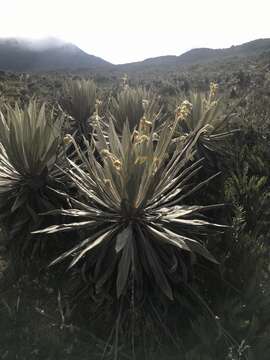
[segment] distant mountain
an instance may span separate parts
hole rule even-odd
[[[41,40],[31,40],[10,38],[8,39],[0,39],[0,70],[7,70],[23,72],[26,71],[47,71],[66,70],[89,69],[93,69],[113,66],[112,64],[98,57],[86,53],[76,46],[70,43],[67,43],[55,38],[49,38]]]
[[[214,49],[204,48],[194,49],[187,52],[183,54],[178,57],[180,63],[185,64],[198,63],[202,63],[219,60],[224,60],[228,58],[235,58],[233,57],[239,58],[259,55],[263,52],[270,50],[270,39],[258,39],[241,45],[235,46],[231,46],[230,48],[222,49]]]
[[[260,39],[239,45],[224,49],[219,49],[201,48],[193,49],[179,56],[173,55],[151,58],[138,62],[118,65],[114,65],[98,57],[88,54],[75,45],[53,38],[49,38],[41,40],[28,40],[12,38],[13,39],[0,39],[0,70],[7,70],[23,72],[27,71],[31,71],[84,70],[113,71],[119,72],[140,71],[172,69],[190,65],[203,64],[219,61],[241,60],[241,59],[259,55],[263,53],[270,53],[270,39]]]
[[[147,59],[143,61],[139,62],[132,63],[120,65],[117,67],[121,67],[123,71],[126,70],[153,68],[158,68],[167,66],[171,68],[175,66],[184,65],[189,65],[202,64],[209,63],[217,61],[222,61],[245,58],[262,54],[264,52],[270,52],[270,39],[259,39],[253,41],[242,44],[243,45],[232,46],[229,48],[222,49],[200,48],[193,49],[184,53],[179,56],[170,55]]]

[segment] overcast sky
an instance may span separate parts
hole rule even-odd
[[[227,47],[259,38],[270,38],[270,0],[258,0],[254,1],[246,0],[185,0],[71,0],[0,0],[0,37],[18,36],[36,38],[48,36],[54,36],[74,43],[89,53],[103,58],[113,63],[123,63],[141,60],[151,57],[171,54],[178,55],[194,47],[209,47],[216,48]]]

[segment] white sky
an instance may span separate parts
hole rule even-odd
[[[178,55],[194,47],[211,47],[216,48],[227,47],[259,38],[270,38],[270,0],[215,0],[104,0],[0,0],[0,37],[18,36],[36,38],[47,36],[54,36],[74,43],[89,53],[103,58],[113,63],[123,63],[141,60],[150,57],[172,54]]]

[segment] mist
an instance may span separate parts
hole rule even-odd
[[[211,0],[199,1],[194,0],[187,2],[180,0],[169,0],[165,2],[158,2],[151,0],[146,2],[141,0],[135,1],[121,0],[109,1],[103,0],[90,2],[85,0],[69,1],[60,0],[56,2],[51,0],[44,2],[39,2],[32,0],[19,1],[15,0],[9,0],[1,4],[0,26],[0,37],[24,37],[32,39],[52,37],[73,43],[88,53],[96,55],[116,64],[137,61],[152,57],[166,55],[178,55],[192,48],[208,47],[213,48],[224,48],[261,38],[270,38],[269,17],[270,4],[268,0],[248,1],[241,0],[237,1],[229,0],[225,2],[219,2]],[[46,40],[44,46],[48,46]]]

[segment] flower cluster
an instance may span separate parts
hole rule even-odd
[[[151,129],[152,125],[152,122],[148,120],[147,119],[145,116],[143,116],[140,121],[139,126],[139,131],[144,134],[148,134],[150,129]]]
[[[113,154],[108,150],[107,149],[103,149],[101,152],[101,156],[102,155],[104,159],[107,159],[111,161],[113,166],[114,166],[117,171],[120,171],[122,167],[122,162]]]
[[[186,120],[191,113],[192,111],[192,104],[188,101],[186,100],[182,102],[180,106],[177,107],[176,111],[176,115],[177,119],[183,121],[181,120]]]
[[[210,90],[209,97],[210,99],[214,99],[217,95],[218,89],[218,84],[214,82],[211,82],[210,85]]]

